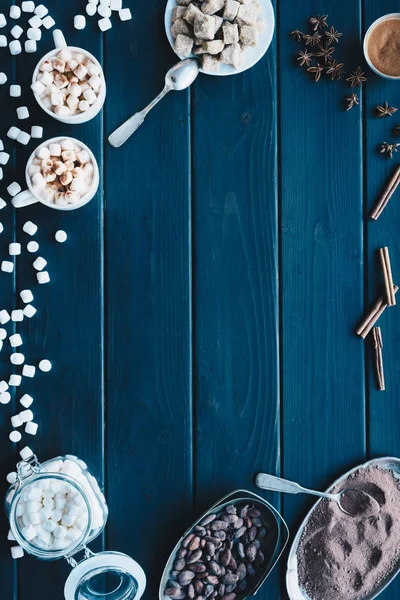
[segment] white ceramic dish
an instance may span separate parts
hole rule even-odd
[[[288,595],[291,600],[310,600],[309,596],[301,588],[299,583],[297,565],[297,551],[301,537],[312,513],[321,500],[318,500],[307,515],[300,527],[293,541],[288,558],[286,578],[286,583]],[[342,483],[349,475],[362,468],[366,468],[372,466],[377,466],[393,472],[395,477],[400,480],[400,459],[391,457],[386,457],[378,459],[374,459],[349,471],[336,480],[327,491],[330,492],[333,488]],[[378,597],[390,584],[400,571],[400,559],[391,573],[386,578],[382,580],[374,593],[364,596],[362,600],[372,600]]]
[[[368,46],[369,38],[373,30],[379,25],[383,22],[387,20],[400,20],[400,13],[392,13],[383,16],[372,23],[367,32],[364,38],[364,42],[363,46],[364,54],[366,61],[370,68],[377,74],[384,78],[391,80],[399,80],[400,78],[399,76],[393,76],[383,73],[376,68],[370,59],[368,51]]]
[[[249,48],[244,52],[243,59],[243,63],[239,68],[235,68],[229,65],[221,64],[221,68],[219,72],[206,72],[201,69],[199,70],[207,75],[222,76],[233,75],[238,74],[252,67],[264,56],[270,45],[273,37],[275,26],[275,20],[274,11],[271,0],[260,0],[262,7],[262,17],[264,18],[266,25],[265,31],[259,35],[257,46]],[[165,29],[167,37],[172,49],[174,49],[174,39],[170,31],[171,25],[172,11],[177,5],[176,0],[168,0],[165,13]],[[190,56],[194,58],[199,58],[195,55]],[[182,59],[186,57],[177,55]]]

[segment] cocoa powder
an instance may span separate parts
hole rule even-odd
[[[312,514],[300,541],[297,553],[299,580],[301,586],[312,600],[359,600],[374,591],[378,584],[398,568],[400,559],[400,483],[390,471],[376,467],[360,468],[345,480],[335,492],[347,487],[358,489],[366,492],[376,499],[380,507],[379,511],[376,515],[351,517],[343,513],[335,502],[322,500]]]
[[[400,19],[388,19],[377,25],[372,31],[369,36],[367,47],[370,60],[377,70],[384,74],[395,77],[400,76]]]

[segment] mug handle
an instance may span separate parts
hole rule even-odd
[[[12,198],[11,202],[14,207],[16,208],[20,208],[34,204],[40,201],[28,190],[24,190]]]
[[[54,44],[56,49],[62,49],[67,47],[67,43],[63,34],[61,30],[57,29],[53,31],[53,36]]]

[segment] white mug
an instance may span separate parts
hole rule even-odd
[[[100,76],[102,80],[102,85],[98,96],[96,100],[87,111],[74,115],[69,116],[56,114],[45,105],[38,94],[34,92],[34,96],[39,105],[48,115],[61,122],[69,124],[79,124],[87,122],[96,116],[100,111],[104,104],[106,96],[106,83],[103,69],[98,60],[90,53],[83,48],[72,46],[68,46],[63,34],[57,29],[53,31],[54,46],[56,51],[67,48],[74,52],[82,53],[96,65],[100,70]],[[53,50],[42,57],[38,63],[33,73],[32,84],[36,82],[39,68],[43,61],[54,57],[55,51]]]
[[[74,210],[80,208],[89,202],[95,195],[99,186],[99,172],[98,165],[93,153],[85,144],[78,140],[69,136],[59,136],[46,141],[39,145],[31,155],[28,160],[25,171],[26,182],[28,189],[21,192],[12,198],[12,203],[15,208],[20,208],[34,204],[39,202],[49,207],[57,210],[68,211]],[[31,178],[29,174],[29,169],[36,155],[37,150],[43,146],[47,146],[53,143],[57,143],[66,139],[70,139],[75,143],[82,147],[89,155],[93,166],[93,179],[90,188],[86,194],[82,197],[80,202],[75,204],[61,205],[57,205],[42,198],[36,195],[32,185]]]

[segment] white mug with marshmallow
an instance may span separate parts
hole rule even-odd
[[[58,210],[70,211],[80,208],[89,202],[95,195],[98,189],[100,180],[99,175],[99,168],[95,157],[90,148],[80,141],[68,136],[60,136],[46,141],[39,145],[31,155],[26,166],[25,175],[28,189],[20,192],[12,198],[12,203],[15,208],[20,208],[34,204],[39,202],[51,208]],[[82,148],[89,156],[90,161],[93,166],[93,177],[89,189],[80,199],[79,203],[63,205],[58,205],[43,198],[37,195],[33,186],[29,170],[40,148],[53,144],[57,144],[64,140],[70,140]]]
[[[101,83],[98,96],[94,103],[84,112],[78,114],[66,115],[61,115],[57,114],[52,110],[46,106],[39,94],[33,90],[34,96],[40,107],[49,115],[55,119],[64,123],[71,124],[79,124],[84,123],[94,118],[100,111],[104,104],[106,96],[106,86],[104,72],[98,60],[93,55],[83,48],[72,46],[68,46],[64,36],[61,30],[55,29],[53,35],[55,49],[42,57],[35,68],[32,79],[32,86],[36,83],[41,64],[55,56],[55,52],[67,49],[74,53],[82,54],[98,67],[100,75]]]

